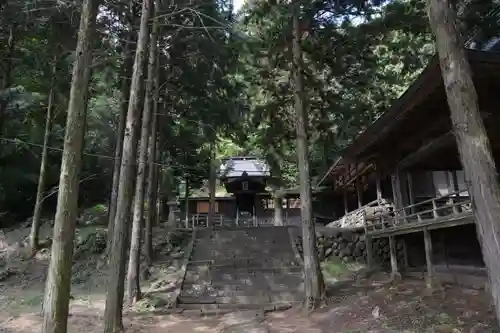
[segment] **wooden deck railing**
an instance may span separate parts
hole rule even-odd
[[[402,226],[413,225],[420,223],[430,223],[434,221],[440,221],[449,220],[464,216],[470,216],[473,212],[470,198],[465,190],[454,192],[441,196],[422,201],[393,211],[389,213],[381,214],[377,218],[370,221],[365,218],[364,225],[367,232],[377,231],[387,229],[397,228]]]
[[[248,216],[236,218],[237,217],[231,217],[219,214],[215,214],[213,220],[213,226],[218,227],[261,227],[274,226],[274,216]],[[177,220],[177,226],[180,228],[192,229],[193,228],[204,228],[208,227],[208,214],[192,214],[187,222],[184,218]],[[285,213],[284,220],[285,226],[300,226],[301,220],[300,215],[296,215],[290,216]]]

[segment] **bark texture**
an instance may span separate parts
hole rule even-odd
[[[216,144],[212,142],[210,147],[211,153],[210,165],[209,176],[209,210],[207,220],[207,226],[214,226],[214,221],[216,206],[216,184],[217,180],[216,159]]]
[[[145,253],[148,267],[152,264],[153,256],[152,233],[152,226],[156,221],[157,209],[156,209],[158,194],[158,182],[159,166],[157,165],[159,153],[158,150],[158,134],[159,90],[159,76],[160,70],[158,52],[155,65],[154,90],[153,103],[154,103],[151,127],[150,146],[150,153],[148,163],[148,177],[147,200],[148,207],[147,209],[145,229]]]
[[[431,27],[435,35],[443,80],[450,109],[450,113],[459,152],[466,178],[469,182],[469,191],[472,198],[476,219],[476,223],[484,259],[487,267],[491,288],[490,288],[496,309],[497,318],[500,319],[500,260],[500,224],[498,220],[500,213],[500,198],[499,185],[495,163],[493,158],[489,139],[479,112],[478,97],[472,79],[471,69],[456,24],[456,15],[449,0],[428,0],[428,13]]]
[[[77,215],[78,201],[79,180],[84,132],[83,128],[86,111],[86,99],[90,78],[92,59],[91,41],[95,25],[98,3],[94,0],[84,0],[82,7],[76,52],[76,57],[73,68],[72,79],[68,109],[59,185],[58,200],[53,235],[53,241],[48,276],[46,284],[43,310],[44,314],[41,332],[46,333],[67,333],[67,324],[69,305],[73,248]]]
[[[38,184],[37,189],[36,199],[33,216],[29,239],[30,248],[33,256],[39,248],[39,232],[41,224],[41,219],[43,204],[43,196],[45,188],[45,175],[48,161],[47,160],[48,143],[52,126],[52,117],[55,92],[55,85],[57,69],[57,56],[55,56],[53,60],[51,76],[51,84],[49,92],[45,127],[43,147],[42,151]]]
[[[141,114],[141,94],[144,81],[144,69],[147,57],[147,47],[149,40],[149,30],[148,23],[153,0],[143,0],[142,6],[140,27],[134,63],[124,139],[123,144],[122,162],[120,169],[120,176],[116,215],[115,216],[112,244],[110,254],[110,261],[106,302],[104,318],[105,333],[114,333],[123,331],[122,315],[124,292],[125,261],[127,251],[130,215],[133,193],[138,134],[135,124],[140,122]]]
[[[0,91],[10,88],[11,84],[11,73],[13,68],[13,64],[15,45],[15,26],[13,23],[9,28],[9,37],[7,41],[7,54],[1,67],[3,69],[2,74],[2,78],[0,82]],[[4,133],[3,132],[3,127],[5,120],[5,112],[9,102],[9,96],[5,99],[0,99],[0,134]]]
[[[274,211],[274,226],[284,226],[284,221],[283,198],[283,189],[281,185],[282,182],[281,177],[281,170],[277,152],[273,147],[271,150],[274,153],[268,158],[271,170],[271,173],[276,182],[272,187],[272,191]]]
[[[141,295],[139,279],[141,238],[144,213],[145,183],[146,176],[147,156],[149,145],[149,140],[153,107],[153,99],[157,54],[157,41],[158,19],[155,15],[159,8],[159,0],[155,0],[155,5],[154,16],[149,49],[148,78],[147,78],[143,112],[137,171],[135,191],[133,208],[134,208],[132,224],[131,245],[129,255],[129,262],[127,274],[127,299],[129,304],[140,299]]]
[[[189,197],[190,193],[189,186],[189,180],[186,176],[185,181],[185,193],[184,197],[185,199],[184,203],[185,207],[185,227],[188,228],[189,226]]]
[[[108,217],[107,246],[107,252],[109,252],[111,246],[117,202],[120,176],[120,170],[123,148],[123,144],[130,93],[131,78],[133,62],[134,61],[132,52],[135,41],[135,36],[133,26],[133,19],[129,18],[129,33],[127,41],[125,43],[123,53],[123,59],[121,71],[122,78],[121,89],[122,98],[114,153],[113,172],[112,184],[110,198]],[[130,4],[131,8],[133,8],[133,4]]]
[[[282,188],[278,188],[274,191],[273,195],[274,211],[274,225],[277,226],[284,226],[284,218],[283,201],[283,197],[281,192]]]
[[[312,211],[312,205],[311,184],[309,171],[308,152],[307,121],[303,76],[303,65],[301,43],[301,39],[302,33],[300,28],[299,9],[298,5],[294,5],[293,26],[293,63],[294,85],[294,94],[296,117],[297,147],[298,166],[299,172],[302,230],[304,258],[305,309],[309,311],[319,307],[324,298],[324,294],[325,288],[319,260],[316,248],[316,237]]]

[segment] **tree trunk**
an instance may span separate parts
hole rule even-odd
[[[168,175],[169,168],[162,165],[158,165],[156,169],[157,186],[156,197],[156,212],[157,224],[164,220],[165,216],[164,215],[165,198],[167,197],[166,193],[168,193],[166,189],[171,184],[165,184],[165,175]],[[160,163],[162,160],[162,156],[161,152],[166,150],[164,140],[165,134],[162,128],[160,120],[165,121],[166,117],[161,117],[163,118],[158,118],[158,141],[156,155],[157,155],[157,159]],[[166,99],[163,103],[162,110],[165,111],[167,107],[167,103]]]
[[[478,237],[482,247],[483,256],[488,270],[492,296],[496,307],[497,318],[500,319],[500,263],[498,259],[500,255],[500,225],[497,220],[500,215],[500,194],[496,168],[492,153],[489,139],[479,112],[478,97],[472,79],[472,74],[460,36],[456,26],[456,15],[452,8],[449,0],[428,0],[428,11],[431,27],[436,37],[437,47],[440,60],[442,74],[458,149],[466,178],[470,182],[469,189],[474,208],[478,233]]]
[[[211,154],[210,162],[209,179],[209,210],[207,220],[207,226],[213,226],[215,214],[216,202],[216,184],[217,180],[216,159],[216,145],[213,141],[210,146]]]
[[[284,217],[283,202],[282,189],[280,188],[276,188],[273,193],[274,213],[274,225],[277,226],[284,226]]]
[[[141,19],[133,70],[125,133],[124,137],[122,159],[117,204],[110,257],[110,263],[104,319],[105,333],[114,333],[123,331],[122,314],[124,291],[125,259],[127,251],[130,216],[134,185],[134,180],[138,135],[135,125],[141,117],[141,94],[144,81],[144,69],[147,58],[147,47],[149,40],[149,29],[148,24],[153,0],[143,0],[142,5]]]
[[[154,84],[156,79],[157,41],[158,19],[156,13],[159,13],[159,0],[155,0],[155,5],[149,50],[148,77],[146,85],[140,142],[136,183],[134,201],[134,209],[132,225],[131,243],[131,247],[129,255],[129,262],[127,280],[127,298],[129,304],[140,299],[141,295],[139,279],[140,261],[140,249],[142,229],[142,225],[144,214],[145,182],[147,160],[147,156],[149,145],[149,140],[153,107],[153,102]],[[150,235],[152,234],[150,229],[145,232]]]
[[[6,63],[2,66],[4,69],[1,82],[0,83],[0,91],[10,88],[11,82],[11,76],[13,59],[14,55],[15,41],[15,37],[14,32],[15,26],[13,23],[9,28],[9,37],[7,43],[7,47]],[[9,97],[4,100],[0,98],[0,136],[3,132],[3,127],[5,120],[5,113],[7,106],[9,102]],[[9,94],[5,95],[9,96]]]
[[[325,287],[316,249],[315,229],[312,211],[311,186],[309,170],[308,153],[307,121],[303,77],[303,65],[301,45],[301,39],[302,33],[300,28],[299,13],[299,5],[293,5],[294,9],[293,22],[293,63],[294,85],[294,95],[296,115],[297,151],[300,187],[301,214],[302,222],[303,249],[304,257],[305,301],[305,308],[309,311],[318,307],[324,298]]]
[[[84,132],[82,126],[84,122],[87,91],[89,84],[92,61],[91,43],[98,6],[98,2],[93,0],[84,0],[82,8],[76,52],[76,58],[74,64],[68,109],[63,152],[60,175],[59,189],[52,244],[51,258],[46,286],[43,310],[44,316],[42,327],[42,333],[65,333],[67,329],[67,324],[71,283],[71,274],[74,237],[77,216],[79,180]]]
[[[185,197],[184,195],[185,200],[184,205],[185,203],[185,227],[188,228],[189,224],[189,185],[189,181],[187,177],[185,179]]]
[[[150,147],[148,178],[147,200],[148,208],[147,207],[145,238],[145,250],[147,265],[152,266],[153,255],[152,232],[152,227],[155,222],[158,189],[158,179],[159,167],[157,164],[157,160],[159,155],[157,150],[158,132],[159,93],[159,74],[160,70],[158,52],[156,53],[157,58],[155,64],[154,91],[153,101],[154,105],[151,128]]]
[[[52,116],[54,101],[57,66],[57,56],[54,56],[51,77],[51,83],[48,98],[46,120],[43,145],[41,158],[39,178],[35,204],[29,240],[32,256],[35,255],[39,247],[39,231],[41,224],[41,219],[43,204],[43,197],[45,186],[45,176],[47,164],[47,150],[52,124]]]
[[[132,52],[135,41],[135,36],[133,26],[133,19],[130,19],[129,24],[129,34],[122,53],[123,55],[123,59],[121,71],[122,78],[121,87],[121,98],[122,98],[114,153],[113,174],[109,208],[108,217],[107,246],[106,251],[108,254],[111,247],[117,201],[120,176],[120,170],[126,122],[129,98],[130,94],[130,78],[132,73],[133,59]],[[129,5],[133,8],[133,2]]]
[[[272,187],[272,191],[274,211],[274,226],[284,226],[284,222],[283,199],[283,189],[281,185],[282,182],[281,177],[281,170],[280,166],[279,157],[274,147],[272,147],[268,150],[272,153],[268,155],[268,162],[270,165],[271,170],[271,174],[276,182]]]

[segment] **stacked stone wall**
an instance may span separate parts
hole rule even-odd
[[[358,262],[359,263],[366,263],[366,237],[363,229],[345,229],[323,228],[316,232],[317,249],[320,260],[324,261],[335,257],[346,263]],[[374,262],[376,265],[386,266],[390,265],[390,250],[388,237],[384,238],[376,239],[372,241],[372,250]],[[402,265],[404,261],[404,247],[402,239],[396,239],[396,252],[399,265]],[[300,253],[303,253],[301,236],[297,237],[297,248]]]

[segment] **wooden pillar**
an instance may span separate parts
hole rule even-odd
[[[408,171],[406,176],[407,180],[407,184],[409,196],[409,203],[410,205],[414,205],[415,203],[415,195],[413,189],[413,181],[412,174],[409,172]],[[415,207],[411,207],[410,210],[411,214],[414,214],[415,212]]]
[[[430,233],[428,229],[427,228],[423,230],[424,234],[425,253],[426,259],[427,270],[426,279],[426,286],[429,288],[433,288],[434,269],[433,268],[433,258],[432,241]]]
[[[347,191],[348,190],[344,189],[343,194],[343,198],[345,214],[347,215],[349,211],[348,204]]]
[[[394,280],[398,280],[402,277],[401,276],[398,269],[397,257],[395,240],[394,236],[389,236],[390,257],[391,267],[391,278],[394,282]]]
[[[393,201],[395,208],[396,209],[402,208],[401,207],[401,199],[399,193],[399,188],[398,184],[397,184],[399,180],[398,173],[396,172],[391,175],[391,183],[392,189]]]
[[[455,201],[454,199],[453,203],[456,203],[460,202],[460,197],[458,180],[457,171],[453,169],[452,174],[453,188],[453,192],[456,192],[455,197]],[[453,206],[453,208],[452,209],[454,214],[457,214],[461,212],[460,206]]]
[[[400,174],[398,170],[396,170],[391,176],[391,180],[393,195],[393,200],[395,207],[395,211],[399,210],[403,208],[403,200],[401,191]],[[401,217],[405,215],[403,211],[396,213],[396,217]],[[397,219],[398,224],[399,223],[403,221],[400,219]]]
[[[358,208],[361,208],[363,206],[362,201],[362,192],[361,183],[359,178],[356,178],[355,184],[356,188],[357,199],[358,201]]]
[[[377,172],[376,177],[376,184],[377,200],[379,205],[381,204],[383,196],[382,195],[381,180],[381,176],[379,172]]]

